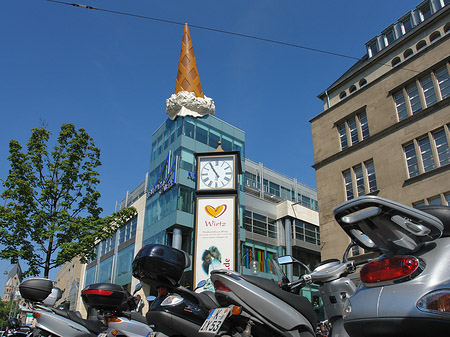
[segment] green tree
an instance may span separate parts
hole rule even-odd
[[[1,328],[5,329],[6,328],[8,319],[11,312],[14,312],[15,306],[18,305],[14,302],[10,301],[6,301],[0,300],[0,330]]]
[[[9,152],[10,170],[7,178],[3,183],[5,189],[1,195],[6,204],[0,207],[0,258],[8,259],[14,264],[19,259],[27,263],[28,269],[24,271],[24,276],[37,276],[43,268],[44,277],[48,278],[50,270],[61,265],[79,255],[83,263],[95,257],[94,248],[95,243],[112,236],[114,232],[137,214],[134,208],[126,208],[107,217],[101,217],[102,208],[98,204],[100,194],[96,189],[99,182],[99,174],[96,170],[100,165],[100,150],[94,145],[93,140],[84,129],[76,130],[73,124],[63,124],[54,147],[49,151],[49,141],[51,133],[44,127],[33,129],[25,152],[17,141],[11,140],[9,144]]]

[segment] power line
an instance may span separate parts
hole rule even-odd
[[[261,41],[280,45],[292,47],[301,49],[320,53],[354,60],[361,61],[362,59],[357,57],[329,51],[286,42],[251,35],[240,33],[217,29],[209,27],[192,24],[188,24],[190,28],[194,28],[230,35]],[[184,23],[176,21],[152,17],[136,14],[95,7],[91,6],[65,2],[56,0],[47,0],[45,1],[56,3],[87,9],[100,11],[104,12],[150,20],[165,23],[184,26]],[[393,68],[393,66],[389,64],[380,62],[375,63]],[[418,73],[418,71],[410,69],[404,68],[403,69]]]

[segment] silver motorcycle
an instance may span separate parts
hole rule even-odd
[[[413,337],[448,334],[450,325],[450,206],[425,206],[417,209],[375,196],[363,196],[344,203],[334,210],[335,219],[348,235],[361,247],[368,251],[380,252],[381,257],[363,266],[360,272],[361,282],[353,295],[347,302],[344,308],[344,327],[350,336],[367,337],[381,336],[386,337]]]

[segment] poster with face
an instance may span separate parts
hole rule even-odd
[[[197,197],[197,209],[195,237],[196,244],[194,262],[194,285],[197,285],[200,281],[205,280],[206,284],[202,290],[214,290],[209,278],[211,271],[217,269],[229,269],[234,270],[235,254],[235,196],[228,197]]]

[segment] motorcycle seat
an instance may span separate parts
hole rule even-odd
[[[305,316],[308,321],[315,327],[317,324],[317,318],[312,305],[306,297],[299,295],[291,293],[282,289],[272,280],[256,276],[248,275],[241,275],[242,278],[251,283],[263,289],[277,297],[287,303]]]
[[[434,216],[440,220],[443,224],[444,225],[444,229],[441,237],[450,237],[450,206],[438,205],[424,205],[426,206],[421,206],[417,207],[417,209],[430,214]]]
[[[85,327],[90,331],[98,335],[100,333],[104,330],[105,327],[103,323],[98,320],[86,320],[82,318],[79,312],[77,312],[69,310],[63,310],[55,308],[52,308],[53,312],[56,314],[66,318],[75,322]]]

